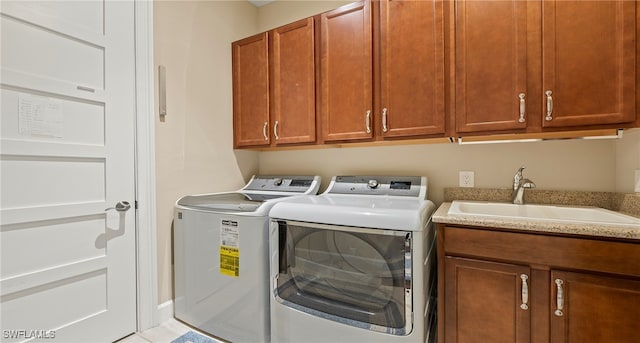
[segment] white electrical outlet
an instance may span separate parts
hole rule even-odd
[[[635,171],[635,192],[640,192],[640,169],[636,170]]]
[[[460,171],[459,174],[459,186],[462,187],[474,187],[474,172],[472,171]]]

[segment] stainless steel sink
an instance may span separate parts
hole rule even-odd
[[[574,223],[591,223],[603,225],[627,226],[636,228],[640,230],[640,219],[637,218],[601,208],[593,207],[581,207],[561,206],[528,204],[524,205],[517,205],[509,203],[465,201],[453,201],[448,213],[451,216],[466,216],[521,220],[549,221],[553,222]]]

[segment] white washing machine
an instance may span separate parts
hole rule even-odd
[[[287,197],[308,194],[317,194],[321,179],[317,176],[254,176],[243,189],[233,192],[185,196],[176,202],[174,222],[174,312],[176,318],[211,335],[233,342],[268,342],[270,337],[269,331],[268,226],[268,212],[275,203]]]
[[[270,214],[271,341],[279,342],[436,342],[436,260],[435,228],[430,219],[436,205],[427,199],[427,177],[338,176],[333,178],[327,191],[319,196],[308,196],[285,200],[276,204]]]

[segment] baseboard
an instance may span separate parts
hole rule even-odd
[[[170,300],[160,304],[159,304],[157,309],[158,319],[160,324],[165,322],[173,318],[174,316],[174,309],[173,302],[174,301]]]

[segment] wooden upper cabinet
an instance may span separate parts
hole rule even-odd
[[[554,309],[551,314],[550,322],[550,343],[573,343],[590,342],[597,343],[620,342],[640,342],[640,332],[638,328],[638,319],[640,315],[640,281],[606,277],[582,273],[575,273],[552,270],[551,274],[552,290],[552,305]],[[558,287],[562,288],[562,308],[561,313],[556,314],[558,293]],[[556,285],[556,280],[561,282],[560,286]]]
[[[542,5],[543,27],[543,92],[540,96],[543,103],[543,127],[558,127],[624,123],[635,121],[636,39],[636,1],[608,1],[544,1]]]
[[[521,308],[524,282],[527,282],[526,290],[528,294],[530,268],[523,266],[451,257],[445,257],[445,271],[446,297],[438,299],[445,305],[445,318],[437,319],[445,322],[445,332],[437,332],[443,342],[511,343],[529,342],[530,332],[530,317],[531,310]]]
[[[335,10],[320,14],[320,50],[321,60],[320,69],[322,132],[324,141],[334,141],[360,139],[369,139],[373,137],[372,68],[372,46],[371,5],[369,1],[363,1],[341,7]]]
[[[271,66],[272,70],[271,85],[271,117],[273,138],[275,145],[291,143],[313,143],[316,139],[315,69],[314,42],[314,21],[312,17],[272,30],[271,35]]]
[[[253,147],[300,143],[314,143],[316,138],[315,67],[315,53],[314,22],[311,17],[291,24],[232,43],[233,59],[234,127],[234,147]]]
[[[527,127],[526,103],[531,95],[527,93],[527,7],[529,1],[455,1],[455,115],[457,132],[469,132],[522,129]]]
[[[257,35],[232,43],[233,93],[233,99],[234,113],[233,117],[234,129],[234,147],[269,145],[270,141],[269,134],[269,76],[268,53],[268,33],[262,33]]]
[[[383,137],[402,137],[445,133],[444,67],[443,4],[439,1],[405,1],[383,0],[380,4],[380,59],[381,71],[380,76],[381,88],[379,121]]]

